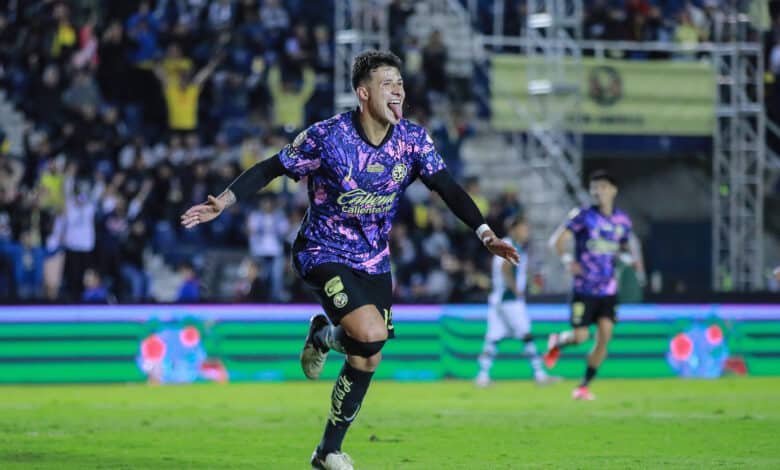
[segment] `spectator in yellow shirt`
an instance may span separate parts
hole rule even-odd
[[[268,81],[269,88],[274,101],[274,127],[283,128],[293,131],[303,128],[304,124],[304,113],[305,105],[314,90],[315,80],[315,74],[310,67],[304,68],[302,84],[296,88],[295,83],[283,81],[281,75],[279,67],[275,66],[269,70]]]
[[[62,2],[54,6],[53,13],[54,18],[57,22],[57,26],[52,38],[51,47],[51,56],[57,58],[75,48],[77,39],[75,30],[70,19],[70,14],[68,6]]]
[[[198,101],[202,86],[215,69],[220,59],[216,57],[192,77],[189,69],[182,68],[176,69],[176,74],[170,77],[159,63],[155,69],[155,73],[162,86],[168,112],[168,126],[170,131],[174,133],[188,133],[196,131],[198,126]]]

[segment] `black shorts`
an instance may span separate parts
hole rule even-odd
[[[342,264],[334,263],[324,263],[313,268],[303,279],[309,288],[313,291],[332,323],[337,325],[345,315],[358,308],[365,305],[374,305],[383,317],[388,330],[388,338],[394,337],[394,328],[392,322],[392,279],[390,273],[376,274],[369,274]]]
[[[584,327],[597,323],[599,318],[609,318],[614,324],[617,320],[617,314],[616,310],[617,302],[617,296],[590,296],[574,293],[571,304],[570,319],[570,324],[574,327]]]

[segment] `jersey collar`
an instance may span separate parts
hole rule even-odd
[[[352,123],[358,134],[363,141],[370,146],[376,149],[380,148],[392,137],[394,130],[395,126],[391,124],[386,134],[381,142],[377,145],[372,144],[367,137],[363,128],[360,122],[359,115],[359,108],[356,108],[351,114]]]

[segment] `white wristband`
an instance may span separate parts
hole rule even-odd
[[[487,243],[492,237],[488,236],[485,235],[485,233],[493,230],[486,224],[482,224],[475,230],[476,234],[483,244]]]
[[[568,265],[574,261],[574,256],[570,253],[564,253],[560,258],[562,264],[567,265]]]

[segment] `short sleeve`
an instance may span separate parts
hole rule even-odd
[[[409,131],[412,148],[412,157],[417,168],[418,174],[423,181],[427,183],[430,177],[447,168],[443,159],[434,146],[433,140],[424,128],[417,126],[413,126]]]
[[[289,175],[297,180],[311,173],[320,167],[324,145],[322,136],[319,135],[316,129],[312,126],[298,134],[292,143],[283,147],[279,154],[279,158],[287,173]]]
[[[568,216],[568,220],[566,224],[566,228],[570,231],[575,234],[580,232],[584,229],[586,224],[585,217],[586,211],[583,209],[575,208],[570,211]]]

